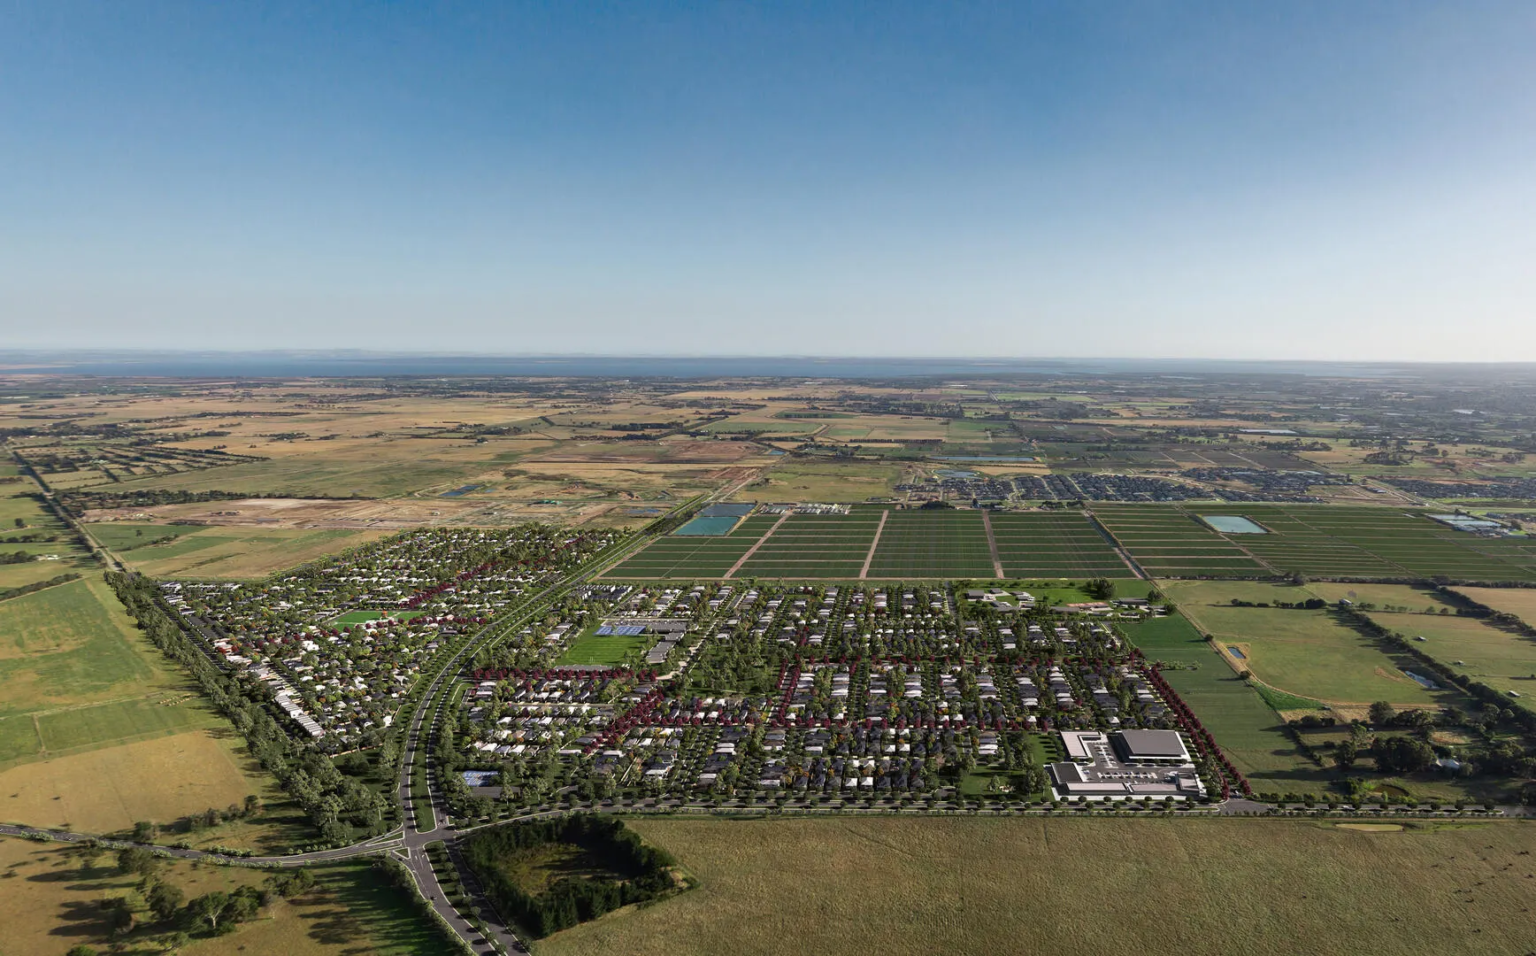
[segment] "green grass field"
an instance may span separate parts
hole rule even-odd
[[[1237,676],[1184,617],[1177,615],[1124,625],[1128,637],[1151,659],[1169,664],[1162,675],[1214,735],[1219,746],[1257,790],[1277,790],[1283,792],[1324,792],[1329,782],[1323,772],[1299,752],[1282,728],[1283,721],[1255,690]]]
[[[1531,851],[1536,849],[1536,825],[1518,823],[1380,833],[1355,832],[1320,823],[1234,819],[841,819],[718,820],[639,818],[630,824],[643,838],[672,853],[700,886],[660,905],[623,912],[567,930],[535,945],[537,956],[622,952],[628,956],[812,953],[830,956],[1027,953],[1091,956],[1121,952],[1189,956],[1224,956],[1236,952],[1261,956],[1415,956],[1520,954],[1536,948],[1536,922],[1518,917],[1531,903]]]
[[[175,577],[254,579],[363,544],[383,536],[384,532],[342,530],[310,530],[234,527],[209,527],[190,530],[165,543],[139,546],[118,554],[130,569],[155,577]]]
[[[257,792],[270,803],[283,800],[270,776],[251,760],[239,758],[230,748],[240,743],[232,727],[208,705],[193,682],[142,637],[99,575],[5,601],[0,616],[0,819],[43,825],[74,824],[92,833],[119,830],[142,818],[168,822],[214,805],[222,807]],[[303,841],[287,826],[283,846]],[[251,826],[250,838],[260,843],[262,826]]]
[[[1536,588],[1458,588],[1457,590],[1476,601],[1496,610],[1514,615],[1528,625],[1536,626]]]
[[[1521,695],[1520,701],[1528,710],[1536,706],[1536,640],[1474,619],[1448,616],[1371,612],[1370,617],[1384,627],[1403,634],[1418,649],[1457,672],[1503,692],[1513,691]],[[1420,636],[1427,638],[1423,643],[1414,639]]]
[[[172,705],[159,700],[141,698],[46,713],[35,717],[44,747],[49,754],[77,751],[107,743],[113,744],[150,737],[178,733],[193,729],[217,727],[222,722],[200,697]]]
[[[114,595],[99,577],[91,577],[6,601],[0,618],[0,718],[123,696],[137,696],[182,686],[182,680],[161,666],[158,655],[139,635]]]
[[[1241,662],[1255,677],[1276,690],[1296,696],[1344,706],[1367,705],[1380,699],[1404,706],[1430,706],[1439,698],[1402,673],[1413,662],[1390,655],[1373,639],[1339,621],[1333,611],[1238,607],[1229,605],[1232,598],[1265,603],[1306,601],[1309,592],[1302,588],[1255,583],[1165,582],[1164,591],[1202,632],[1212,634],[1224,645],[1238,648],[1246,659]]]
[[[596,635],[594,626],[573,640],[556,663],[563,665],[616,665],[622,663],[625,659],[650,647],[656,640],[654,635],[625,636],[621,635]]]
[[[102,546],[116,552],[123,552],[135,549],[166,538],[173,539],[202,530],[198,526],[153,524],[138,522],[97,522],[83,525],[88,533]]]
[[[83,573],[94,568],[94,561],[75,533],[34,497],[38,487],[29,480],[0,485],[0,554],[22,552],[34,556],[52,556],[51,560],[33,560],[22,563],[0,565],[0,591],[22,587],[69,573]],[[7,539],[38,535],[50,540],[24,542]]]

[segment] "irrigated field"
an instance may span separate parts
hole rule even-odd
[[[973,511],[896,511],[890,513],[881,533],[869,571],[871,578],[986,578],[995,576],[994,565],[981,514]]]
[[[1271,533],[1262,535],[1233,535],[1243,546],[1281,573],[1370,577],[1441,576],[1466,580],[1532,580],[1536,575],[1536,555],[1523,539],[1485,539],[1451,529],[1420,514],[1387,508],[1305,505],[1257,505],[1202,506],[1190,509],[1195,514],[1241,514],[1264,526]]]
[[[1484,539],[1451,529],[1420,514],[1385,508],[1308,505],[1232,504],[1188,506],[1095,504],[1094,515],[1150,574],[1173,577],[1248,577],[1287,576],[1294,573],[1319,576],[1377,577],[1442,576],[1463,580],[1524,581],[1536,579],[1536,548],[1526,539]],[[1200,519],[1206,515],[1233,515],[1247,517],[1267,530],[1264,534],[1220,534]]]
[[[1090,523],[1080,515],[1025,514],[984,516],[977,511],[888,509],[875,505],[855,505],[849,515],[792,515],[782,519],[767,514],[749,518],[729,536],[714,538],[672,536],[659,540],[609,573],[615,577],[722,577],[741,561],[733,577],[830,579],[985,578],[995,577],[1000,562],[1005,575],[1016,577],[1128,576],[1128,567]],[[987,533],[986,519],[990,518],[997,545],[996,560]]]
[[[1147,572],[1155,576],[1192,577],[1260,577],[1270,575],[1270,570],[1242,548],[1191,515],[1165,506],[1105,505],[1095,504],[1093,511],[1097,519]]]
[[[859,576],[881,523],[881,511],[869,509],[855,509],[849,515],[792,515],[779,524],[735,573],[737,577],[802,578],[855,578]]]
[[[1523,539],[1483,539],[1452,530],[1419,515],[1382,508],[1325,506],[1229,505],[1184,508],[1170,505],[1094,504],[1092,520],[1077,512],[996,512],[891,509],[877,504],[856,504],[848,516],[794,515],[778,528],[737,572],[738,577],[858,578],[883,511],[886,515],[868,570],[868,578],[970,578],[1007,577],[1053,577],[1124,576],[1129,569],[1094,520],[1152,577],[1272,579],[1296,574],[1357,577],[1427,577],[1442,575],[1457,579],[1514,581],[1536,579],[1536,552],[1529,553]],[[653,577],[723,577],[777,519],[757,515],[725,538],[664,538],[624,564],[614,576]],[[1268,530],[1265,534],[1221,534],[1200,519],[1205,514],[1246,516]]]
[[[779,519],[774,516],[762,515],[747,518],[728,535],[716,537],[702,536],[670,536],[659,539],[622,563],[609,574],[613,576],[647,578],[690,577],[723,577]]]
[[[1128,567],[1099,531],[1083,515],[1042,513],[997,513],[988,515],[996,542],[998,555],[1006,575],[1013,577],[1114,577],[1128,575]]]
[[[1146,820],[841,818],[740,821],[639,818],[631,824],[642,837],[670,851],[701,885],[663,904],[619,913],[560,933],[536,945],[539,956],[603,952],[642,956],[709,954],[953,954],[1036,953],[1084,956],[1118,953],[1284,956],[1424,956],[1525,953],[1536,946],[1536,923],[1522,917],[1532,901],[1536,826],[1520,823],[1395,832],[1362,832],[1305,822],[1219,819]]]

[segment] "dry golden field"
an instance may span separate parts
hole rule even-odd
[[[839,819],[754,821],[646,819],[632,823],[640,835],[673,853],[701,886],[655,907],[621,912],[558,934],[537,945],[538,956],[604,952],[640,956],[813,953],[829,956],[1031,953],[1088,956],[1125,952],[1161,956],[1294,956],[1440,956],[1444,954],[1523,954],[1536,947],[1536,861],[1536,824],[1516,823],[1395,832],[1355,832],[1320,823],[1239,819]]]
[[[25,763],[0,772],[0,820],[93,833],[111,833],[129,829],[139,820],[167,824],[212,807],[221,809],[242,803],[248,794],[256,794],[271,804],[284,800],[274,781],[244,755],[244,744],[231,733],[197,730]]]
[[[1512,614],[1528,625],[1536,626],[1536,589],[1526,588],[1485,588],[1465,587],[1453,589],[1480,603],[1499,611]]]
[[[111,855],[103,854],[89,866],[77,850],[63,845],[0,837],[0,945],[0,956],[62,956],[73,947],[86,944],[100,951],[142,956],[163,953],[164,927],[141,922],[149,917],[135,887],[139,877],[120,874]],[[182,952],[190,956],[279,955],[286,956],[398,956],[438,954],[442,947],[423,921],[413,915],[401,893],[374,880],[365,863],[316,867],[317,889],[290,901],[277,901],[228,936],[195,938]],[[198,865],[184,861],[161,861],[157,877],[180,888],[188,898],[214,891],[261,884],[269,873],[260,869]],[[114,943],[100,901],[126,897],[142,924],[126,937]]]

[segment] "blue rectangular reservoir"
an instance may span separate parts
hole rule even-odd
[[[681,536],[720,536],[728,534],[737,524],[742,519],[734,516],[722,516],[718,517],[696,517],[676,530],[673,534]]]
[[[1202,520],[1214,529],[1225,534],[1264,534],[1268,533],[1266,529],[1246,517],[1223,515],[1203,515]]]

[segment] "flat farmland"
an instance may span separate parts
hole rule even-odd
[[[1338,620],[1332,611],[1231,606],[1231,598],[1252,601],[1269,591],[1268,602],[1306,600],[1306,592],[1294,587],[1243,583],[1238,590],[1217,582],[1168,582],[1163,590],[1198,627],[1243,654],[1240,665],[1269,687],[1295,696],[1321,701],[1337,708],[1358,708],[1382,699],[1404,707],[1451,703],[1445,692],[1430,692],[1403,672],[1414,667],[1411,658],[1388,653],[1373,639]]]
[[[1521,703],[1529,709],[1536,706],[1536,640],[1473,618],[1434,615],[1370,612],[1370,617],[1384,627],[1400,633],[1413,642],[1415,647],[1458,673],[1479,681],[1501,692],[1513,691],[1521,695]],[[1419,636],[1427,639],[1422,642],[1416,641]]]
[[[1107,541],[1084,516],[1073,514],[1024,513],[983,515],[978,511],[886,509],[876,505],[855,505],[849,515],[791,515],[779,523],[776,516],[753,516],[725,537],[663,537],[609,572],[610,577],[669,578],[722,576],[761,539],[761,543],[736,572],[736,577],[843,579],[859,577],[867,559],[870,578],[995,578],[996,572],[985,523],[991,521],[1004,574],[1010,577],[1126,577],[1130,571]]]
[[[103,580],[94,576],[6,601],[0,620],[0,820],[43,825],[71,824],[89,832],[115,832],[143,819],[166,823],[213,806],[224,807],[254,793],[271,803],[283,800],[271,777],[239,753],[244,748],[230,724],[212,710],[192,681],[162,657],[137,630]],[[283,846],[305,841],[284,827]],[[250,826],[251,840],[263,840],[262,827]]]
[[[436,444],[398,442],[393,446],[370,442],[348,450],[332,442],[318,443],[309,454],[228,465],[222,467],[136,479],[110,485],[112,491],[165,489],[193,491],[221,490],[254,495],[266,494],[331,497],[400,495],[436,485],[462,482],[484,468],[483,460],[437,457],[447,450]]]
[[[140,635],[106,584],[96,576],[8,600],[0,617],[0,719],[71,706],[182,689],[190,685],[161,662],[158,652]]]
[[[219,579],[254,579],[376,540],[390,532],[361,530],[312,530],[234,527],[214,527],[198,529],[167,529],[185,531],[164,544],[149,544],[118,552],[119,557],[130,569],[161,578],[189,577]],[[121,533],[108,522],[108,537],[118,538]],[[92,535],[101,526],[92,525]]]
[[[20,478],[14,465],[9,465],[0,477],[21,479],[0,484],[0,553],[7,554],[21,552],[34,556],[50,556],[49,560],[34,560],[0,566],[0,590],[21,587],[94,566],[88,552],[79,542],[78,536],[42,505],[34,495],[39,490],[30,478]],[[39,535],[48,540],[8,542],[4,539],[28,537]]]
[[[1325,792],[1329,782],[1326,774],[1299,751],[1284,730],[1282,717],[1265,702],[1258,692],[1237,676],[1185,617],[1177,615],[1122,625],[1131,641],[1143,650],[1148,659],[1174,665],[1161,672],[1172,688],[1192,708],[1237,768],[1259,791],[1302,792]]]
[[[1338,583],[1318,581],[1310,581],[1304,586],[1306,591],[1331,603],[1346,600],[1359,604],[1371,604],[1380,607],[1390,606],[1406,608],[1412,611],[1429,610],[1439,613],[1441,608],[1446,608],[1448,613],[1454,613],[1454,607],[1448,604],[1429,588],[1407,585],[1362,583],[1358,582]]]
[[[210,807],[222,808],[243,802],[248,794],[258,794],[271,806],[287,799],[245,753],[244,743],[230,733],[192,731],[42,759],[0,772],[0,819],[50,827],[72,827],[83,832],[110,833],[126,830],[142,819],[167,824]],[[304,827],[270,849],[280,852],[314,837]]]
[[[659,539],[607,572],[607,577],[633,578],[654,578],[723,577],[756,541],[755,537],[667,537]]]
[[[608,572],[606,576],[615,577],[658,578],[723,577],[778,520],[777,516],[755,515],[745,519],[729,534],[722,536],[669,536],[658,539]]]
[[[1446,577],[1465,580],[1536,581],[1536,544],[1522,538],[1483,539],[1442,526],[1419,513],[1383,507],[1230,503],[1192,506],[1095,504],[1093,514],[1151,575],[1173,577],[1268,577],[1294,574],[1349,577]],[[1221,534],[1200,519],[1211,514],[1245,516],[1267,530],[1265,534]]]
[[[1455,589],[1473,600],[1499,611],[1513,615],[1528,625],[1536,627],[1536,588],[1481,588],[1470,587]]]
[[[1471,580],[1536,580],[1536,562],[1519,539],[1484,539],[1440,525],[1421,514],[1381,508],[1292,506],[1272,509],[1254,508],[1244,511],[1267,525],[1272,519],[1282,532],[1288,520],[1304,526],[1306,538],[1313,538],[1308,547],[1326,555],[1328,547],[1338,547],[1314,537],[1318,535],[1359,548],[1379,561],[1417,576],[1438,576]],[[1355,574],[1369,575],[1390,573],[1374,569],[1380,566],[1366,561]],[[1250,546],[1259,549],[1270,546],[1270,542],[1257,542]]]
[[[170,525],[139,522],[113,522],[87,523],[83,525],[92,538],[105,548],[120,553],[158,543],[167,543],[171,540],[205,529],[195,525]]]
[[[1536,925],[1515,915],[1531,904],[1530,852],[1536,849],[1536,825],[1518,822],[1366,833],[1312,822],[1242,819],[844,818],[733,820],[637,818],[628,823],[645,839],[672,853],[701,885],[661,905],[629,910],[569,929],[535,944],[537,956],[602,953],[654,956],[804,952],[830,956],[1027,953],[1091,956],[1120,952],[1217,956],[1237,952],[1266,956],[1438,956],[1447,952],[1504,956],[1536,948]]]
[[[989,516],[1004,574],[1014,577],[1113,577],[1127,575],[1127,566],[1095,527],[1083,515],[1042,513],[996,513]]]
[[[869,497],[890,495],[904,473],[903,466],[895,464],[825,460],[790,459],[786,457],[763,473],[762,478],[736,493],[735,500],[762,500],[784,502],[863,502]]]
[[[802,577],[821,578],[853,578],[859,576],[881,523],[883,512],[861,508],[848,515],[791,515],[776,527],[737,572],[737,576],[780,578]]]
[[[1224,506],[1205,506],[1189,509],[1196,515],[1231,514],[1247,517],[1265,528],[1268,534],[1239,535],[1243,546],[1281,573],[1298,573],[1321,576],[1399,577],[1406,573],[1404,568],[1367,550],[1358,543],[1340,536],[1327,529],[1340,527],[1337,522],[1313,520],[1331,508],[1291,509],[1238,504]],[[1367,528],[1376,520],[1387,519],[1393,512],[1374,509],[1355,509],[1366,513],[1352,516],[1341,527]]]
[[[1524,539],[1481,539],[1440,526],[1420,515],[1385,508],[1233,505],[1186,509],[1172,506],[1098,504],[1092,515],[1151,576],[1173,578],[1270,578],[1298,573],[1317,576],[1368,577],[1444,576],[1480,580],[1523,580],[1536,573],[1536,558],[1526,557]],[[848,516],[794,515],[768,537],[740,569],[737,576],[828,578],[858,577],[883,510],[887,515],[868,573],[871,578],[989,578],[997,576],[985,526],[989,520],[1005,577],[1123,577],[1126,565],[1086,516],[1077,513],[1015,512],[982,513],[968,510],[906,510],[857,503]],[[722,577],[775,522],[773,516],[755,516],[724,538],[662,539],[620,566],[613,576],[654,577]],[[1222,514],[1246,516],[1268,530],[1266,534],[1222,535],[1205,523],[1201,516]],[[132,550],[129,557],[165,548],[190,547],[195,535],[166,545]]]
[[[981,515],[978,511],[891,511],[879,539],[869,573],[871,578],[945,578],[949,577],[990,578],[996,575]]]
[[[1154,576],[1187,577],[1263,577],[1273,573],[1244,549],[1188,513],[1166,506],[1105,505],[1095,504],[1093,515],[1145,570]]]

